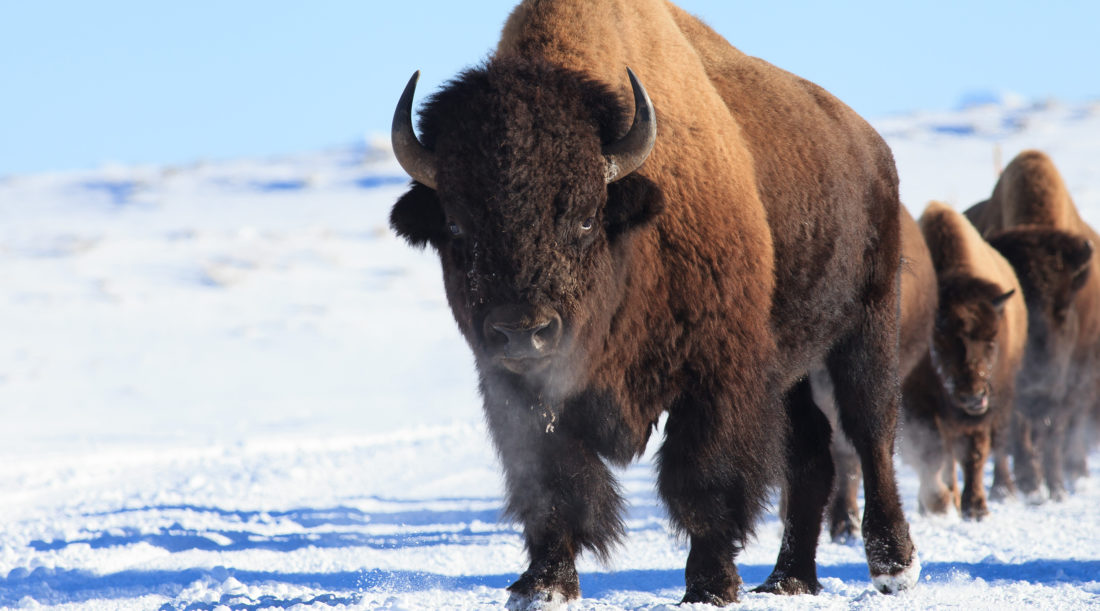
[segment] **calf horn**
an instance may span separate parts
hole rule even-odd
[[[416,71],[409,80],[399,100],[394,113],[391,132],[391,141],[393,150],[400,165],[414,180],[432,189],[436,189],[437,160],[436,155],[419,141],[413,129],[411,117],[412,101],[420,72]]]
[[[627,69],[635,101],[635,113],[632,125],[628,133],[618,140],[603,147],[603,155],[605,159],[605,181],[610,183],[625,177],[640,167],[645,161],[654,147],[656,138],[656,125],[655,112],[650,98],[632,70]]]

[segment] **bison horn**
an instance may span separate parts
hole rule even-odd
[[[393,118],[391,136],[392,148],[401,167],[416,181],[432,189],[436,189],[437,162],[435,154],[420,142],[413,129],[411,114],[413,97],[420,72],[416,71],[409,80],[398,102]]]
[[[643,164],[653,149],[656,138],[656,122],[654,109],[647,93],[633,72],[627,68],[635,103],[635,113],[632,125],[627,134],[617,141],[603,146],[603,155],[606,161],[605,178],[607,183],[611,183],[628,175]]]

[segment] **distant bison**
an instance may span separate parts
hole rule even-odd
[[[513,11],[494,55],[484,66],[465,72],[430,99],[421,113],[421,140],[414,135],[410,117],[414,77],[394,112],[395,155],[416,182],[391,210],[391,226],[413,245],[429,244],[438,252],[452,312],[475,356],[489,429],[504,467],[508,514],[522,523],[531,565],[511,587],[511,607],[542,606],[580,597],[574,557],[584,549],[605,557],[624,533],[621,496],[608,463],[623,465],[641,454],[662,412],[667,412],[657,483],[673,522],[690,541],[684,601],[725,604],[737,599],[741,583],[734,561],[768,500],[769,487],[783,481],[793,500],[775,570],[759,589],[779,593],[818,592],[815,549],[834,471],[829,452],[830,424],[813,403],[807,375],[811,365],[824,361],[835,380],[841,423],[859,452],[866,482],[864,529],[869,567],[876,587],[891,592],[914,585],[920,569],[897,493],[892,458],[899,397],[897,339],[899,245],[897,176],[890,150],[872,128],[823,89],[742,53],[697,19],[661,0],[530,0]]]
[[[1017,381],[1017,410],[1020,415],[1015,437],[1014,472],[1020,491],[1039,501],[1044,480],[1051,497],[1058,500],[1066,496],[1065,479],[1067,432],[1070,428],[1083,429],[1083,420],[1100,399],[1100,279],[1094,270],[1099,263],[1095,250],[1098,234],[1081,219],[1062,179],[1049,157],[1038,151],[1024,151],[1009,164],[995,186],[991,198],[972,207],[965,213],[990,241],[1013,265],[1022,285],[1029,316],[1029,337],[1022,370]],[[1071,477],[1085,473],[1085,450],[1078,444],[1076,452],[1068,456]]]
[[[992,449],[995,456],[994,487],[1005,495],[1012,485],[1008,469],[1007,440],[1014,402],[1015,379],[1020,367],[1027,337],[1027,312],[1020,287],[1011,265],[989,245],[963,215],[939,202],[931,202],[919,220],[934,263],[938,286],[938,306],[930,349],[904,385],[905,443],[920,475],[919,505],[922,511],[942,514],[952,505],[959,507],[964,517],[979,519],[989,514],[982,473]],[[962,466],[964,485],[960,499],[956,476],[956,462]]]

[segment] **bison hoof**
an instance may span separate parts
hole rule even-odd
[[[978,503],[962,508],[962,514],[963,518],[969,520],[979,521],[988,516],[990,512],[986,504],[984,502]]]
[[[830,528],[830,534],[834,543],[843,544],[851,544],[859,539],[861,531],[857,516],[848,515],[845,519],[840,520],[832,524]]]
[[[1028,492],[1025,496],[1025,500],[1028,505],[1035,506],[1043,505],[1047,500],[1042,491],[1038,490]]]
[[[525,593],[512,592],[505,606],[510,611],[556,611],[566,609],[569,600],[560,591],[538,591]]]
[[[949,508],[955,506],[954,497],[948,490],[938,494],[928,494],[923,496],[920,500],[918,510],[923,515],[946,515]]]
[[[580,598],[579,580],[572,563],[556,565],[552,570],[538,570],[532,569],[526,572],[514,583],[507,588],[511,593],[505,607],[512,611],[556,610],[565,608],[568,602]]]
[[[996,502],[1005,502],[1014,498],[1016,493],[1015,489],[1013,487],[1004,485],[993,485],[989,491],[989,499]]]
[[[681,601],[680,604],[691,604],[698,603],[721,607],[738,601],[738,597],[736,589],[730,590],[720,594],[716,593],[697,587],[689,587]]]
[[[892,594],[911,589],[918,583],[921,567],[917,553],[914,548],[910,563],[905,567],[890,573],[872,574],[872,583],[877,590],[885,594]]]
[[[781,576],[773,573],[764,583],[753,590],[755,592],[759,592],[780,595],[819,594],[822,589],[822,586],[815,577],[805,579],[789,576]]]
[[[1058,487],[1050,490],[1050,499],[1055,502],[1062,502],[1068,499],[1068,493],[1064,487]]]

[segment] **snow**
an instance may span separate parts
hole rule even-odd
[[[364,146],[278,158],[171,167],[107,167],[100,170],[0,178],[0,502],[0,607],[75,609],[500,608],[509,599],[505,588],[526,566],[518,528],[499,520],[502,485],[495,456],[483,426],[471,357],[449,314],[433,254],[408,248],[387,230],[387,214],[407,182],[385,147]],[[779,522],[769,514],[740,559],[743,609],[1080,608],[1100,605],[1100,454],[1093,452],[1091,477],[1066,501],[1035,506],[1019,500],[995,505],[981,523],[918,515],[914,470],[899,462],[899,485],[923,566],[918,585],[895,596],[880,595],[871,583],[860,541],[848,546],[823,539],[818,553],[822,594],[787,598],[748,592],[769,575],[780,541]],[[1059,166],[1087,221],[1100,224],[1100,105],[1028,104],[1001,96],[979,96],[956,111],[888,117],[874,122],[895,150],[905,204],[917,215],[931,198],[962,208],[989,195],[998,168],[1024,148],[1045,149]],[[578,564],[584,598],[570,608],[671,609],[682,595],[686,544],[672,534],[653,487],[653,443],[645,459],[619,473],[629,503],[627,540],[606,566],[584,556]]]

